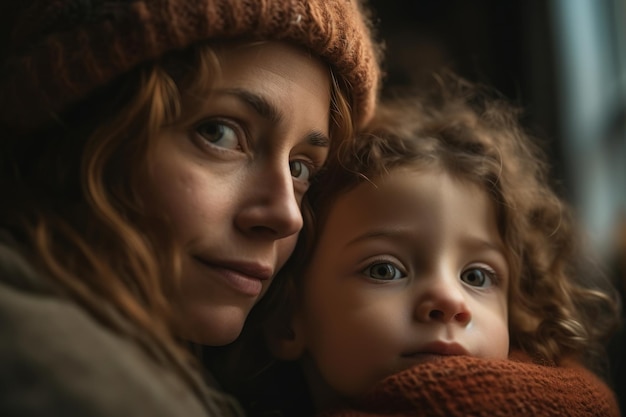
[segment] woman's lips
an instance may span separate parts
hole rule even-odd
[[[258,263],[244,262],[224,261],[212,262],[199,257],[193,257],[205,267],[212,271],[214,276],[221,280],[233,289],[244,295],[254,297],[258,297],[261,293],[263,289],[263,282],[270,280],[273,274],[272,268],[264,266]]]

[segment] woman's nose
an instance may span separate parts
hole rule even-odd
[[[249,195],[241,199],[246,202],[240,207],[235,219],[238,228],[246,233],[276,240],[290,236],[299,232],[303,225],[303,221],[299,202],[296,195],[289,165],[285,164],[285,168],[276,166],[261,168],[256,174],[252,173],[248,179],[249,183],[247,189]]]
[[[466,296],[461,283],[458,277],[449,276],[451,277],[437,277],[430,279],[419,286],[415,311],[415,320],[422,322],[456,323],[462,325],[466,325],[471,321],[472,315],[466,300]]]

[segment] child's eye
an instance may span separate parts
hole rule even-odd
[[[495,276],[495,272],[481,268],[472,268],[464,271],[461,275],[461,280],[467,284],[474,287],[489,287],[495,284],[496,281]]]
[[[196,133],[204,140],[214,146],[227,149],[234,150],[242,149],[239,138],[236,132],[230,127],[223,123],[215,121],[208,121],[202,123],[195,128]]]
[[[363,270],[363,273],[367,275],[371,278],[377,280],[390,281],[399,279],[404,277],[403,272],[393,264],[388,262],[380,262],[372,264]]]
[[[292,177],[305,182],[310,180],[313,174],[313,170],[311,166],[305,162],[301,160],[294,160],[289,162]]]

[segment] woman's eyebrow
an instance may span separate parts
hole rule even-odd
[[[329,147],[330,143],[330,138],[325,134],[317,130],[312,132],[307,135],[307,139],[308,143],[314,146],[323,147]]]
[[[223,93],[236,96],[237,98],[250,107],[263,118],[274,124],[280,123],[283,118],[283,115],[279,109],[263,96],[246,89],[236,88],[223,90]],[[321,147],[328,147],[330,143],[330,138],[325,134],[319,131],[315,130],[306,135],[307,141],[310,145]]]
[[[250,107],[262,117],[275,124],[279,123],[283,117],[282,113],[268,100],[264,97],[258,94],[248,90],[239,88],[233,88],[222,91],[226,94],[233,95],[235,96]]]

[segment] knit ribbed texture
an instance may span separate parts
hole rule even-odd
[[[511,360],[490,360],[456,356],[420,365],[387,378],[375,387],[363,401],[352,409],[342,409],[324,413],[321,417],[381,417],[385,416],[404,417],[455,417],[459,416],[519,417],[523,416],[542,417],[562,416],[579,417],[619,416],[619,410],[614,396],[610,389],[594,375],[580,367],[555,367]]]
[[[0,121],[10,128],[24,132],[45,124],[96,89],[143,62],[157,58],[172,50],[184,48],[198,42],[219,39],[248,38],[291,42],[309,49],[327,61],[352,88],[352,103],[359,126],[365,123],[372,114],[380,84],[379,60],[381,51],[378,44],[372,41],[372,26],[368,12],[358,0],[22,0],[0,4],[0,51],[2,62],[0,77]]]

